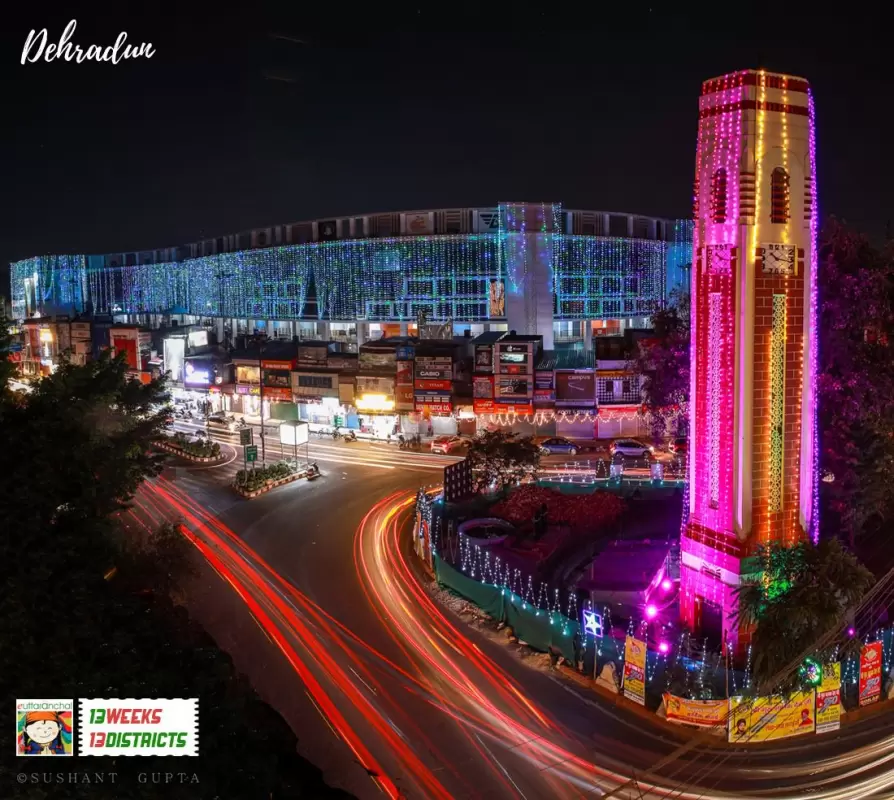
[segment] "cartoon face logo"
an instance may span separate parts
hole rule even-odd
[[[41,745],[46,745],[53,741],[59,734],[61,726],[57,721],[50,719],[38,719],[25,726],[25,731],[29,738],[34,742]]]

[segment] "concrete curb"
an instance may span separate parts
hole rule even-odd
[[[270,482],[262,488],[251,492],[247,492],[241,489],[234,484],[232,487],[236,493],[246,499],[250,499],[266,493],[282,485],[293,482],[298,479],[304,477],[306,473],[302,472],[287,477]]]

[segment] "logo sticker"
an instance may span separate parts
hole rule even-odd
[[[88,699],[79,701],[80,730],[78,755],[115,756],[167,755],[172,756],[198,756],[198,699],[134,699]]]
[[[73,756],[73,700],[17,700],[16,709],[16,756],[50,755],[57,756]]]

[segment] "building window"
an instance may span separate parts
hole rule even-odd
[[[714,223],[725,223],[727,220],[727,205],[728,189],[727,172],[725,168],[720,168],[715,171],[712,177],[711,186],[711,197],[712,219]]]
[[[783,168],[778,167],[773,170],[771,177],[771,223],[780,224],[786,224],[790,217],[790,178],[788,174]]]
[[[298,386],[302,388],[327,389],[332,389],[332,376],[303,375],[298,375]]]

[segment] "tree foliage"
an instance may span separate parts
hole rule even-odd
[[[847,610],[856,606],[875,581],[872,573],[835,538],[822,540],[817,547],[808,541],[793,547],[775,545],[761,548],[757,556],[763,569],[759,576],[738,586],[735,590],[738,602],[737,623],[740,627],[755,628],[752,639],[752,664],[755,683],[763,690],[781,689],[787,691],[797,688],[798,676],[793,675],[781,681],[778,687],[765,685],[813,646],[823,635],[843,625],[843,618]],[[815,653],[823,659],[830,653]]]
[[[657,438],[669,435],[677,435],[685,427],[690,388],[690,295],[675,289],[669,303],[655,312],[650,320],[655,333],[649,344],[642,346],[634,361],[633,369],[643,376],[643,402],[650,415],[652,434]],[[677,408],[677,429],[669,429],[666,417],[667,410]]]
[[[173,765],[169,757],[111,758],[102,766],[119,773],[117,784],[66,784],[64,797],[125,800],[158,796],[160,787],[137,782],[137,772],[197,772],[200,784],[167,784],[162,791],[171,800],[220,797],[260,798],[346,796],[325,786],[320,772],[297,755],[295,737],[280,716],[260,701],[234,669],[231,661],[169,596],[194,552],[170,525],[137,540],[124,536],[116,512],[127,505],[142,481],[161,469],[150,445],[161,429],[166,388],[161,380],[144,385],[127,380],[124,362],[107,356],[87,366],[64,365],[24,397],[0,396],[0,433],[3,443],[0,470],[0,509],[5,527],[0,543],[0,691],[4,697],[199,697],[201,725],[200,758]],[[4,771],[31,771],[7,749],[2,757]],[[29,785],[18,795],[39,798],[59,795],[40,785]],[[0,343],[0,365],[6,360]]]
[[[500,430],[484,432],[475,439],[470,446],[467,456],[480,485],[484,488],[494,486],[502,491],[535,475],[540,465],[541,451],[530,436],[526,437]]]
[[[894,306],[891,293],[894,286],[894,264],[889,256],[871,247],[865,238],[833,220],[824,229],[819,248],[820,334],[818,385],[822,449],[821,468],[827,479],[822,484],[823,524],[844,531],[852,543],[861,533],[877,530],[891,521],[894,510],[894,481],[890,480],[894,464]]]

